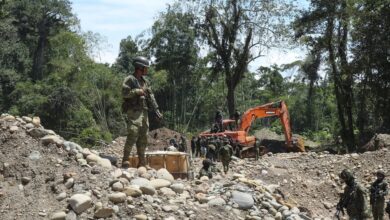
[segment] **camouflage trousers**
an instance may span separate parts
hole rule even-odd
[[[384,198],[378,198],[376,201],[371,203],[373,218],[375,220],[383,220],[384,218],[384,214],[385,202]]]
[[[229,169],[230,160],[232,159],[225,157],[221,157],[221,159],[225,175],[228,171]]]
[[[136,145],[138,158],[139,160],[138,167],[146,165],[145,155],[145,151],[147,146],[147,137],[149,125],[148,118],[148,113],[146,110],[142,111],[135,111],[129,110],[127,113],[127,137],[124,149],[122,164],[124,161],[128,161],[133,146]]]

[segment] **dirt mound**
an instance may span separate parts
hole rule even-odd
[[[390,134],[375,134],[368,143],[364,145],[361,149],[363,152],[366,151],[373,151],[384,148],[390,148]]]

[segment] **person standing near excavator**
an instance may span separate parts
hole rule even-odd
[[[158,119],[162,119],[162,114],[158,111],[158,106],[148,82],[145,78],[146,77],[149,65],[149,60],[145,57],[139,56],[134,58],[132,63],[135,68],[134,73],[125,78],[122,87],[122,94],[123,98],[122,111],[126,115],[127,131],[127,137],[124,149],[122,163],[122,167],[126,168],[130,166],[128,160],[131,151],[134,144],[136,145],[138,158],[139,160],[138,167],[142,166],[146,166],[145,154],[145,150],[147,146],[147,135],[149,127],[148,116],[148,109],[153,110]]]

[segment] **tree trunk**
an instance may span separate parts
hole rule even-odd
[[[346,143],[350,152],[356,151],[355,139],[353,123],[353,93],[352,88],[353,80],[351,72],[349,70],[349,65],[347,59],[347,53],[348,23],[349,23],[347,11],[347,5],[346,0],[343,0],[341,6],[341,14],[339,32],[339,44],[338,51],[340,62],[341,76],[341,90],[345,105],[343,105],[346,118],[347,119],[346,124],[347,125],[346,132],[347,132]]]
[[[32,78],[34,81],[37,80],[41,80],[43,77],[43,66],[45,61],[44,58],[47,43],[48,31],[47,24],[47,20],[46,18],[41,22],[40,23],[38,28],[39,36],[37,48],[34,54],[34,57],[32,71]]]
[[[337,67],[334,49],[332,44],[333,42],[334,19],[333,17],[332,17],[328,19],[327,24],[326,36],[327,40],[327,47],[329,55],[329,61],[331,65],[331,70],[332,76],[334,83],[334,90],[336,98],[338,112],[338,116],[341,127],[341,136],[344,144],[345,143],[347,142],[347,132],[343,108],[342,106],[345,104],[342,98],[340,90],[341,90],[341,81]],[[350,149],[346,149],[347,151]]]
[[[227,92],[227,104],[229,116],[230,117],[234,114],[235,110],[235,93],[234,95],[235,88],[233,80],[227,76],[226,76]]]

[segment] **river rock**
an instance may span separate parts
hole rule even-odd
[[[165,187],[164,187],[160,189],[161,194],[163,194],[163,195],[168,197],[173,196],[177,195],[176,194],[172,189]]]
[[[141,191],[139,186],[137,185],[132,185],[125,187],[123,191],[127,196],[138,197],[142,195],[142,191]]]
[[[66,213],[62,211],[60,212],[54,213],[50,218],[50,220],[65,220],[66,218]]]
[[[181,183],[175,183],[171,185],[170,188],[175,192],[179,194],[183,193],[184,189],[184,185]]]
[[[231,200],[239,206],[239,208],[244,209],[250,209],[254,204],[254,200],[252,196],[250,194],[237,191],[233,191]]]
[[[150,181],[144,178],[134,178],[136,179],[132,179],[130,183],[132,185],[144,186],[151,185]]]
[[[162,179],[164,179],[170,181],[172,183],[174,180],[174,176],[173,178],[172,174],[168,173],[170,172],[164,168],[162,168],[158,170],[157,173],[157,178]]]
[[[226,201],[224,199],[220,198],[213,198],[215,199],[211,199],[210,202],[209,200],[207,204],[212,207],[215,206],[222,206],[226,205]]]
[[[114,213],[114,209],[111,207],[104,207],[106,208],[101,208],[96,210],[94,214],[94,217],[97,218],[106,218],[110,217]]]
[[[154,195],[156,192],[155,188],[151,185],[143,185],[145,186],[140,186],[140,190],[141,190],[143,194],[150,195]]]
[[[45,136],[40,139],[43,145],[54,144],[56,144],[58,146],[62,146],[64,141],[58,136],[54,135],[47,135]]]
[[[82,213],[84,211],[92,206],[92,201],[90,197],[84,194],[74,194],[68,201],[68,202],[74,211],[78,214]]]
[[[169,187],[171,184],[171,182],[167,180],[163,179],[155,179],[150,181],[151,185],[156,189],[159,189],[165,187]]]
[[[87,156],[86,159],[88,163],[92,163],[90,162],[96,163],[101,159],[98,155],[94,154],[91,154]]]
[[[113,185],[112,183],[112,190],[115,191],[119,191],[119,192],[123,191],[124,187],[122,183],[119,181],[117,183],[116,181]]]
[[[101,166],[102,167],[111,169],[109,168],[112,168],[111,161],[109,159],[101,158],[97,161],[97,164]]]
[[[108,195],[109,200],[114,203],[121,203],[125,202],[127,195],[125,193],[119,192],[114,192],[116,193],[112,193]]]

